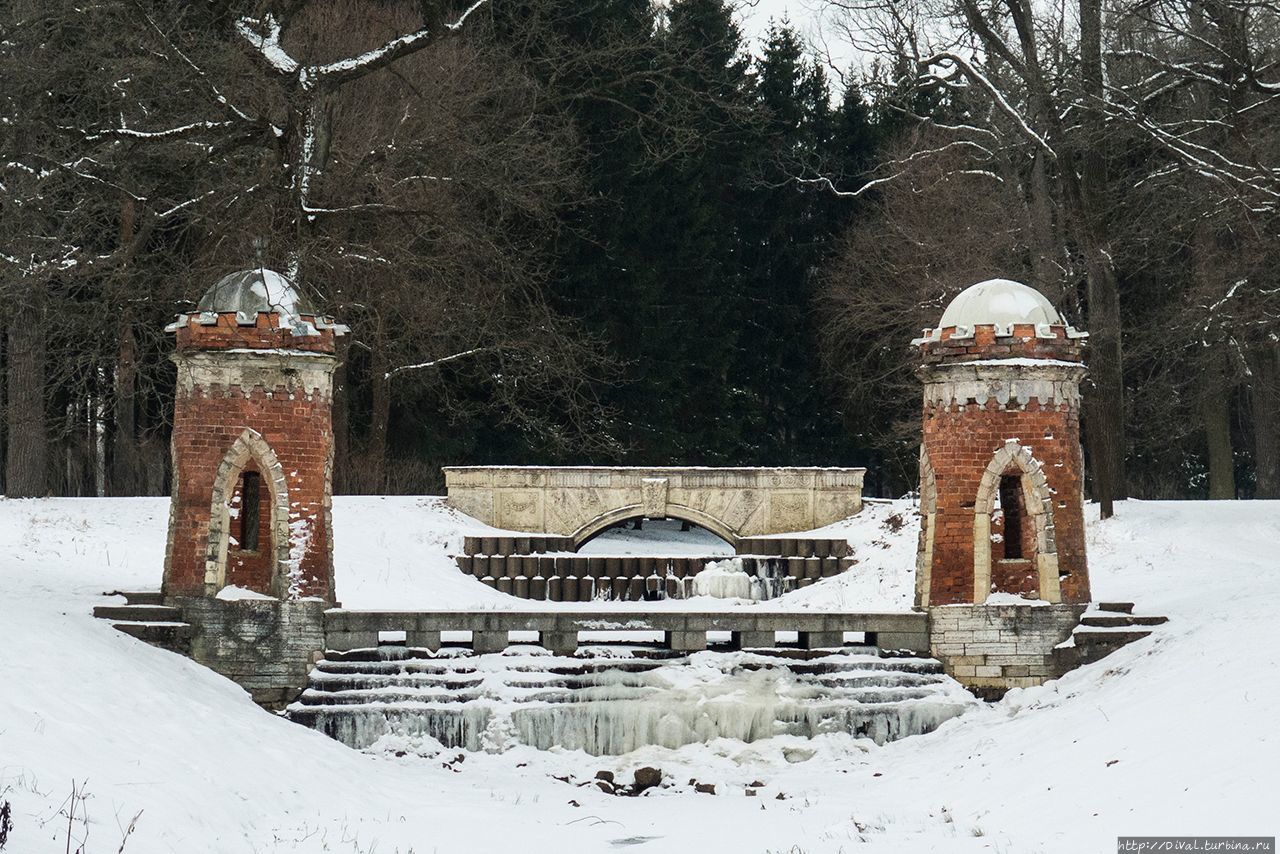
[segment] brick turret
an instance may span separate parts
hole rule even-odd
[[[255,268],[229,275],[213,286],[192,313],[183,314],[166,330],[176,332],[177,389],[172,443],[173,485],[163,590],[167,597],[211,597],[228,585],[244,588],[280,599],[311,597],[334,601],[331,516],[333,442],[331,400],[335,339],[347,329],[310,309],[283,275]]]
[[[1085,372],[1081,354],[1086,334],[1071,328],[1037,290],[1004,279],[976,284],[957,296],[937,327],[915,341],[923,362],[918,372],[924,383],[922,451],[920,460],[922,529],[918,552],[916,603],[918,607],[985,602],[993,592],[1056,603],[1089,602],[1082,505],[1083,464],[1079,433],[1079,384]]]

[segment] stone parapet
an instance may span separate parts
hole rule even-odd
[[[841,646],[844,632],[864,632],[867,642],[887,649],[923,652],[928,648],[927,615],[917,612],[883,613],[829,612],[803,610],[775,611],[753,608],[719,612],[654,611],[650,612],[586,611],[452,611],[418,612],[331,610],[325,613],[325,633],[328,649],[340,651],[377,646],[379,632],[405,632],[409,645],[438,646],[441,631],[471,631],[488,652],[506,647],[509,631],[538,632],[561,648],[576,646],[579,631],[662,631],[680,648],[705,648],[707,631],[726,631],[757,644],[773,646],[775,632],[799,632],[802,647]]]
[[[703,526],[732,543],[743,537],[801,531],[824,526],[857,513],[862,506],[861,491],[865,468],[513,467],[445,467],[449,505],[490,525],[509,530],[570,536],[577,545],[619,521],[636,517],[677,518]]]

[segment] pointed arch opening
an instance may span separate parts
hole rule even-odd
[[[271,447],[257,431],[246,428],[226,452],[216,471],[211,498],[209,531],[205,570],[206,595],[214,595],[225,586],[231,584],[271,596],[282,597],[287,590],[285,574],[289,552],[288,531],[288,492],[283,469]]]
[[[1053,520],[1052,491],[1039,464],[1028,449],[1015,440],[1008,440],[993,456],[981,478],[974,506],[974,602],[984,602],[992,592],[1007,592],[1055,603],[1062,601]]]

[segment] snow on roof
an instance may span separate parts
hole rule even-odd
[[[1009,279],[992,279],[969,286],[953,299],[944,312],[938,326],[944,328],[959,326],[1025,324],[1063,325],[1064,321],[1048,299],[1035,289]]]

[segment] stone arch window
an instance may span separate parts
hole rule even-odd
[[[1041,467],[1029,451],[1011,438],[994,454],[981,478],[974,506],[974,602],[984,602],[992,591],[993,545],[993,515],[998,499],[1004,515],[1004,545],[1000,554],[1005,560],[1028,561],[1028,567],[1036,573],[1036,588],[1040,599],[1055,603],[1061,600],[1057,555],[1053,521],[1052,493]],[[1015,538],[1015,557],[1010,551],[1010,536]]]
[[[229,448],[219,465],[213,482],[205,572],[205,586],[207,595],[215,595],[227,582],[227,566],[233,530],[232,517],[233,498],[239,498],[236,532],[237,550],[241,552],[259,551],[267,563],[267,580],[260,592],[282,597],[288,586],[284,575],[289,553],[288,520],[288,493],[283,469],[271,447],[257,431],[246,428]],[[248,483],[255,481],[257,501],[268,505],[269,526],[263,532],[260,521],[248,527],[247,511]],[[251,549],[245,535],[253,532],[257,540]],[[255,512],[254,517],[260,520],[264,514]]]
[[[931,584],[932,558],[934,546],[937,509],[937,490],[935,473],[926,449],[922,444],[919,464],[920,486],[920,503],[921,527],[918,545],[916,572],[916,604],[920,607],[929,607]]]

